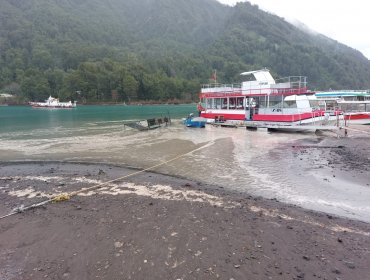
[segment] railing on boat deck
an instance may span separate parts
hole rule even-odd
[[[308,88],[264,88],[258,89],[254,88],[252,89],[243,89],[242,92],[243,95],[271,95],[269,96],[276,95],[278,96],[281,95],[285,96],[292,95],[310,94],[310,92],[306,89]]]
[[[251,89],[233,88],[209,88],[209,90],[200,92],[200,98],[213,97],[224,97],[247,96],[266,96],[268,95],[273,96],[277,96],[281,95],[284,96],[295,95],[310,94],[312,93],[306,89],[308,88],[255,88]]]
[[[281,79],[276,79],[276,84],[282,84],[286,83],[290,84],[290,87],[293,88],[306,88],[307,86],[307,77],[305,76],[287,76],[289,77],[279,78]]]
[[[277,84],[256,86],[251,84],[249,88],[247,84],[243,86],[232,84],[209,84],[203,85],[201,90],[200,97],[211,97],[234,96],[239,96],[243,95],[246,96],[250,95],[256,96],[261,95],[281,95],[286,96],[291,95],[312,94],[314,93],[308,90],[304,83],[299,82],[295,85],[291,83],[283,83]]]
[[[204,84],[202,85],[202,89],[217,88],[232,88],[239,89],[241,88],[241,84],[226,84],[216,83],[212,83],[210,84]]]

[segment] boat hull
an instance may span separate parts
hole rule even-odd
[[[69,109],[76,108],[76,106],[56,106],[40,105],[32,105],[31,104],[32,108],[37,108],[52,109]]]
[[[309,112],[294,114],[257,114],[253,115],[252,121],[255,123],[259,122],[262,123],[270,122],[271,123],[281,123],[288,124],[290,123],[295,125],[301,123],[315,123],[318,119],[322,120],[325,114],[325,111],[317,111],[315,112]],[[218,113],[203,111],[201,113],[201,117],[206,118],[210,122],[221,119],[225,120],[242,121],[247,121],[245,114],[239,114],[224,112],[218,112]]]
[[[348,124],[370,124],[370,112],[366,112],[362,113],[358,113],[344,114],[344,120],[348,122]]]

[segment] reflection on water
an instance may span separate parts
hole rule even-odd
[[[183,154],[185,156],[156,168],[157,172],[184,177],[238,191],[280,200],[313,209],[363,220],[370,221],[370,207],[367,203],[370,199],[370,188],[353,183],[333,179],[329,182],[320,177],[319,173],[315,174],[315,168],[297,165],[297,159],[291,147],[295,141],[317,141],[317,136],[306,134],[269,134],[266,130],[250,131],[240,128],[220,128],[208,126],[204,129],[185,128],[179,119],[173,121],[171,126],[143,132],[139,132],[124,126],[121,120],[102,120],[88,121],[78,126],[58,126],[58,121],[50,118],[46,128],[0,132],[0,161],[27,160],[55,160],[79,162],[99,162],[146,168],[165,162]]]

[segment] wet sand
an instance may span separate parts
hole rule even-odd
[[[69,200],[50,204],[0,220],[0,279],[236,279],[368,279],[370,268],[370,224],[329,214],[307,210],[294,205],[282,203],[274,199],[266,199],[213,184],[200,183],[192,180],[149,172],[144,172],[131,177],[113,182],[101,189],[73,197]],[[74,191],[127,175],[138,170],[105,164],[47,162],[1,163],[0,194],[0,215],[4,215],[16,207],[42,201],[57,193]],[[303,168],[311,171],[322,180],[343,177],[339,180],[358,180],[364,187],[368,187],[369,158],[368,137],[358,137],[353,139],[324,138],[320,143],[299,143],[294,146],[290,164],[296,168],[287,170],[285,175],[290,176]]]

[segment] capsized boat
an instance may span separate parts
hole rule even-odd
[[[319,105],[324,108],[324,110],[330,113],[340,111],[343,115],[344,120],[349,124],[370,124],[370,90],[331,90],[329,91],[324,91],[316,92],[315,95],[319,101]]]
[[[50,96],[49,97],[49,98],[44,101],[46,102],[29,102],[29,106],[30,105],[34,108],[58,108],[65,109],[74,108],[77,106],[77,102],[76,101],[72,102],[73,101],[65,102],[60,102],[58,98],[54,98]]]
[[[325,111],[320,108],[317,100],[313,93],[307,89],[307,78],[303,76],[291,76],[275,81],[267,68],[259,70],[241,73],[242,80],[242,84],[211,84],[203,85],[200,94],[201,106],[197,108],[200,112],[200,116],[206,118],[208,122],[214,122],[221,119],[226,121],[236,121],[247,127],[280,127],[310,125],[320,125],[325,119]]]
[[[206,124],[207,120],[207,119],[200,117],[194,117],[193,113],[191,113],[187,118],[183,119],[183,123],[188,127],[191,127],[204,128]]]
[[[167,126],[171,124],[171,121],[169,117],[163,117],[159,118],[154,118],[143,120],[132,120],[124,122],[124,126],[130,127],[136,129],[140,131],[150,130],[158,128],[162,126]]]

